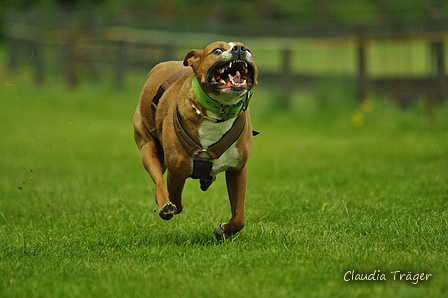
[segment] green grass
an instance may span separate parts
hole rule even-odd
[[[200,192],[198,181],[188,180],[184,194],[185,212],[166,223],[155,214],[152,183],[140,162],[140,155],[133,141],[132,117],[145,76],[134,80],[127,91],[118,93],[104,85],[84,84],[77,90],[69,91],[56,82],[49,87],[35,88],[23,77],[3,77],[0,95],[0,297],[446,297],[448,290],[448,144],[446,107],[441,107],[431,120],[426,118],[422,107],[417,106],[405,113],[380,101],[375,101],[372,113],[362,112],[365,121],[361,127],[353,127],[352,118],[355,108],[334,102],[325,110],[318,109],[311,94],[296,94],[293,111],[268,113],[269,101],[275,99],[275,92],[257,87],[252,104],[253,125],[263,133],[254,139],[254,147],[249,166],[249,181],[247,199],[247,227],[231,241],[218,242],[213,238],[213,228],[231,216],[222,175],[207,193]],[[387,275],[387,282],[344,282],[343,275],[350,270],[365,274],[378,270]],[[408,281],[394,281],[390,271],[433,274],[430,280],[413,285]]]

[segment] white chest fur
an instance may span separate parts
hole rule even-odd
[[[226,132],[230,130],[235,120],[236,119],[232,119],[220,123],[216,123],[208,120],[204,120],[201,124],[199,128],[199,140],[203,147],[203,148],[207,148],[211,145],[217,142]],[[220,172],[224,171],[229,168],[237,166],[238,162],[238,158],[239,154],[234,142],[218,159],[213,160],[213,165],[211,173],[212,176],[216,176]]]

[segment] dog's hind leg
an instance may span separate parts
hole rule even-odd
[[[142,156],[142,162],[145,168],[150,175],[155,184],[155,196],[156,202],[159,207],[159,216],[163,219],[168,220],[172,218],[177,212],[176,205],[170,202],[169,195],[168,191],[164,184],[163,179],[164,168],[163,161],[163,157],[162,150],[155,140],[149,140],[140,148]]]
[[[226,171],[226,180],[228,193],[230,201],[232,215],[231,220],[227,223],[222,224],[214,229],[214,233],[218,240],[224,239],[222,237],[228,238],[235,234],[239,231],[244,228],[245,223],[244,214],[244,208],[246,191],[247,177],[247,171],[245,165],[242,170],[238,171]]]

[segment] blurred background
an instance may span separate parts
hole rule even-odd
[[[370,112],[375,99],[390,102],[404,110],[419,104],[426,115],[431,116],[435,110],[446,102],[447,94],[445,69],[447,64],[445,43],[448,38],[448,5],[446,0],[232,0],[224,1],[168,0],[2,0],[0,11],[1,36],[0,41],[0,55],[5,79],[27,74],[36,85],[63,84],[68,90],[77,88],[86,81],[110,84],[118,90],[125,90],[137,79],[140,86],[151,67],[164,60],[181,60],[190,48],[201,49],[215,40],[241,41],[250,47],[256,56],[260,72],[259,87],[270,94],[265,109],[296,110],[335,108],[342,105],[359,106],[363,113]],[[353,117],[354,125],[362,125],[364,119]]]

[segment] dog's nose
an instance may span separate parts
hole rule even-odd
[[[234,47],[233,45],[232,52],[239,53],[239,54],[246,51],[247,50],[245,46],[241,45],[235,45]]]

